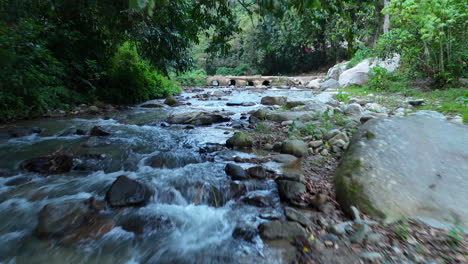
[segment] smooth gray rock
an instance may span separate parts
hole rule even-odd
[[[292,121],[292,120],[309,121],[314,120],[313,112],[307,111],[302,111],[294,112],[288,111],[286,112],[267,112],[265,118],[268,120],[277,122]]]
[[[167,121],[171,124],[177,124],[198,125],[210,125],[216,123],[226,122],[230,120],[229,118],[224,117],[220,115],[204,112],[187,112],[189,113],[185,113],[173,115],[169,117]]]
[[[292,238],[299,236],[306,236],[306,231],[302,226],[296,222],[292,222],[272,221],[273,222],[262,223],[259,228],[260,230],[260,234],[262,238],[271,240],[275,239],[279,239]]]
[[[233,136],[226,141],[226,146],[232,148],[248,148],[252,147],[253,143],[253,138],[249,135],[243,132],[236,132]]]
[[[313,225],[312,221],[304,214],[301,212],[293,208],[289,207],[285,207],[284,212],[288,220],[294,221],[299,223],[305,227],[309,227]]]
[[[306,192],[306,186],[302,183],[294,181],[284,180],[277,180],[276,182],[278,186],[278,190],[280,197],[287,201],[290,201],[296,199],[301,194],[305,192]]]
[[[272,160],[276,162],[281,163],[287,165],[291,164],[297,161],[298,160],[295,156],[288,154],[280,154],[272,156]]]
[[[330,89],[330,90],[334,89],[338,89],[340,86],[339,82],[337,80],[333,79],[330,79],[322,83],[320,87],[322,91],[324,91]]]
[[[141,183],[131,179],[125,176],[119,176],[112,184],[106,194],[105,199],[109,206],[114,207],[138,206],[146,204],[147,202],[153,194],[151,190],[148,187]]]
[[[266,96],[261,99],[261,104],[266,105],[285,105],[287,102],[287,97],[283,96]]]
[[[343,209],[349,213],[352,205],[356,206],[363,213],[393,220],[405,216],[437,221],[442,224],[458,221],[464,226],[468,226],[468,201],[466,194],[468,187],[468,126],[451,123],[440,116],[427,111],[410,116],[375,119],[367,121],[356,133],[347,151],[343,157],[336,171],[336,181],[337,198]]]
[[[249,179],[249,177],[243,168],[237,165],[229,163],[229,164],[226,165],[225,170],[226,174],[232,178],[230,179],[237,180],[245,180]]]
[[[360,105],[356,103],[352,103],[347,106],[345,110],[345,114],[350,115],[358,115],[362,114],[363,110],[361,106],[362,105]]]

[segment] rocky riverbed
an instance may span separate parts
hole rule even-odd
[[[76,112],[89,115],[18,122],[0,130],[0,261],[11,263],[332,263],[467,263],[466,210],[466,153],[462,142],[468,143],[466,126],[449,122],[432,111],[412,115],[413,107],[408,101],[391,110],[371,100],[354,98],[343,104],[332,97],[337,92],[331,89],[325,92],[294,87],[260,87],[209,87],[187,88],[181,96],[152,101],[130,108],[97,109],[83,106]],[[454,136],[449,140],[422,134],[418,131],[421,127],[437,129]],[[412,190],[398,175],[415,178],[410,185],[421,186],[416,195],[398,196],[400,188],[411,194]],[[444,161],[437,167],[443,179],[424,177],[437,161]],[[417,151],[437,153],[441,158],[426,159]],[[418,170],[405,170],[414,158],[422,167]],[[381,170],[401,172],[375,177]],[[360,161],[360,155],[373,163],[355,163],[353,157]],[[403,147],[409,145],[426,144],[424,149]],[[383,224],[391,211],[393,222]],[[453,197],[432,202],[448,193]],[[381,187],[397,181],[394,188]],[[395,155],[402,159],[395,159],[399,167],[391,163]],[[447,165],[454,160],[457,167]],[[399,131],[400,125],[409,129]]]

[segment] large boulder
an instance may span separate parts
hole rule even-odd
[[[283,96],[266,96],[261,99],[261,104],[266,105],[285,105],[287,102],[287,97]]]
[[[173,115],[168,118],[168,122],[172,124],[181,124],[202,125],[210,125],[216,123],[226,122],[230,120],[229,118],[224,117],[220,115],[204,112],[187,112],[189,113],[185,113]]]
[[[360,86],[366,84],[369,80],[369,72],[371,68],[376,66],[384,68],[389,72],[393,72],[397,68],[399,64],[400,57],[398,54],[393,57],[385,60],[381,60],[376,58],[370,58],[363,61],[354,67],[345,71],[340,75],[339,79],[339,83],[341,87],[346,87],[354,85]]]
[[[346,69],[348,62],[344,62],[337,64],[328,70],[325,80],[333,80],[337,81],[339,78],[339,77]],[[323,89],[323,86],[322,87]]]
[[[137,206],[146,204],[148,200],[149,200],[153,193],[149,190],[147,186],[139,182],[122,175],[117,178],[112,184],[106,194],[105,199],[109,206],[114,207]]]
[[[350,211],[351,206],[356,206],[364,213],[392,220],[404,216],[451,222],[460,221],[463,225],[468,226],[468,200],[466,194],[468,187],[468,126],[448,122],[441,114],[422,111],[413,116],[374,119],[367,121],[358,131],[341,161],[336,172],[336,180],[337,198],[344,210]]]
[[[288,140],[284,142],[283,143],[281,149],[281,153],[285,154],[289,154],[293,155],[297,157],[303,157],[307,156],[308,152],[308,145],[306,142],[299,140]]]
[[[54,154],[47,156],[35,158],[28,160],[24,161],[20,166],[22,169],[33,172],[44,174],[58,174],[68,172],[72,169],[73,163],[73,158],[71,154],[65,153],[54,153]]]
[[[319,79],[313,79],[315,80],[311,80],[306,86],[308,88],[315,89],[319,89],[321,85],[321,80]]]
[[[226,141],[226,146],[232,148],[248,148],[252,147],[253,143],[253,138],[249,135],[243,132],[236,132],[233,136]]]

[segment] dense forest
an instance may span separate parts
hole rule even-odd
[[[220,1],[154,0],[81,1],[61,0],[50,1],[42,0],[5,0],[0,3],[1,20],[0,25],[0,120],[5,121],[20,117],[37,116],[54,109],[68,109],[81,103],[94,104],[104,103],[130,104],[179,93],[178,85],[205,85],[203,78],[207,75],[298,74],[322,70],[340,61],[351,60],[349,67],[370,56],[387,57],[397,53],[402,57],[402,66],[396,79],[430,78],[435,88],[453,87],[459,85],[459,78],[466,77],[467,66],[466,33],[467,21],[466,0],[347,0],[224,0]]]

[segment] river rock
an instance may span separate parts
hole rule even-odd
[[[463,226],[468,226],[468,200],[465,193],[468,188],[468,149],[468,126],[454,124],[448,121],[442,115],[424,111],[411,116],[368,120],[356,133],[347,151],[343,157],[336,171],[336,182],[337,198],[343,209],[349,213],[352,205],[358,207],[363,213],[393,220],[405,216],[439,221],[439,223],[460,221]]]
[[[314,119],[314,118],[312,114],[314,113],[306,111],[301,111],[295,112],[287,111],[285,112],[268,112],[266,115],[266,119],[277,122],[290,121],[295,120],[306,121],[310,121]]]
[[[173,115],[170,116],[167,121],[172,124],[176,124],[197,125],[203,126],[206,125],[211,125],[215,123],[220,123],[229,121],[230,119],[221,115],[214,114],[205,112],[187,112],[189,113],[185,113]]]
[[[354,67],[345,71],[340,75],[339,79],[339,83],[341,87],[346,87],[354,85],[360,86],[366,84],[369,80],[369,72],[372,67],[378,66],[384,68],[389,72],[393,72],[397,68],[399,64],[400,56],[396,55],[391,58],[384,60],[374,58],[366,59]]]
[[[39,213],[38,226],[37,224],[36,231],[40,237],[53,237],[62,236],[66,233],[76,229],[82,225],[86,220],[90,216],[101,209],[96,207],[93,198],[85,200],[46,204]]]
[[[257,235],[257,231],[255,228],[246,226],[238,226],[236,227],[235,227],[232,233],[232,237],[238,239],[240,239],[253,243]]]
[[[362,105],[360,105],[356,103],[352,103],[347,106],[345,110],[345,114],[350,115],[358,115],[362,114],[363,110],[361,106]]]
[[[70,171],[73,165],[73,158],[71,154],[65,153],[54,153],[54,154],[47,156],[35,158],[28,160],[24,161],[20,166],[22,169],[33,172],[44,174],[56,174],[65,173]]]
[[[265,120],[267,115],[269,112],[269,110],[267,109],[260,109],[250,112],[251,116],[255,117],[260,120]]]
[[[306,187],[304,183],[296,182],[297,181],[283,180],[276,180],[276,182],[278,186],[278,190],[280,197],[287,201],[291,201],[296,199],[300,196],[299,195],[305,192],[306,192]]]
[[[229,164],[226,165],[225,170],[226,174],[232,178],[230,179],[237,180],[245,180],[249,179],[249,177],[243,168],[237,165],[229,163]]]
[[[321,91],[338,89],[340,86],[339,82],[337,80],[333,79],[330,79],[322,83],[320,87]]]
[[[325,79],[328,80],[332,79],[333,80],[337,81],[338,80],[340,75],[346,70],[347,64],[350,62],[343,62],[335,65],[331,68],[328,71]]]
[[[40,134],[43,130],[42,128],[38,127],[15,127],[17,128],[10,129],[8,132],[8,133],[12,138],[28,136],[34,134]]]
[[[321,80],[319,79],[313,79],[315,80],[311,80],[306,86],[307,88],[314,89],[319,89],[321,84]]]
[[[200,156],[196,154],[188,152],[162,152],[148,159],[147,164],[154,168],[167,168],[171,169],[184,167],[189,164],[193,164],[203,162]]]
[[[305,183],[305,178],[303,174],[291,173],[283,173],[285,174],[278,175],[276,179],[281,180],[285,180],[294,181],[298,182]]]
[[[298,237],[303,237],[307,235],[306,231],[300,224],[296,222],[284,221],[271,221],[273,222],[262,223],[259,228],[261,237],[268,240],[281,239],[288,239]]]
[[[283,96],[266,96],[261,99],[261,104],[266,105],[285,105],[287,102],[287,97]]]
[[[308,145],[306,142],[299,140],[288,140],[282,143],[281,153],[285,154],[289,154],[293,155],[297,157],[304,157],[308,155]]]
[[[293,164],[297,162],[298,160],[299,159],[294,156],[289,154],[276,154],[278,155],[273,155],[272,158],[273,161],[284,164],[286,166],[292,165]]]
[[[413,106],[418,106],[422,105],[425,101],[424,99],[416,99],[412,100],[408,100],[407,102],[409,102],[407,103]]]
[[[250,177],[259,179],[263,179],[267,178],[270,174],[264,167],[260,166],[255,166],[247,169],[247,173],[251,176]]]
[[[236,147],[237,148],[248,148],[252,147],[253,143],[253,138],[249,135],[243,132],[236,132],[233,136],[226,141],[226,146],[232,148]]]
[[[291,207],[285,207],[284,212],[284,213],[288,220],[294,221],[299,223],[305,227],[309,227],[313,226],[313,224],[311,220],[303,213]]]
[[[153,103],[148,103],[141,105],[141,107],[146,108],[160,108],[164,107],[164,104],[163,103],[155,102]]]
[[[263,193],[259,192],[260,193],[255,192],[251,192],[246,195],[240,199],[240,202],[250,205],[258,207],[270,207],[274,205],[273,197],[270,196],[272,195],[264,195]]]
[[[152,193],[146,186],[139,182],[122,175],[117,178],[112,184],[106,194],[105,199],[110,207],[115,207],[138,206],[146,204],[152,195]]]
[[[165,104],[172,107],[177,106],[179,102],[174,97],[170,96],[166,98],[164,102],[164,104]]]
[[[109,136],[110,134],[109,132],[105,131],[102,127],[98,126],[94,126],[90,131],[89,134],[92,136]]]

